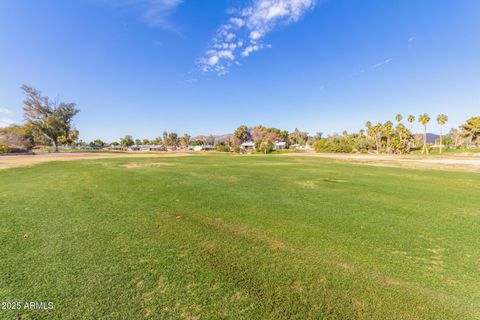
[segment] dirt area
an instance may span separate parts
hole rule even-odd
[[[88,159],[122,158],[151,158],[190,156],[190,153],[114,153],[40,153],[42,154],[25,155],[0,156],[0,170],[9,168],[29,166],[51,161],[66,161]]]
[[[328,158],[339,161],[343,161],[365,165],[388,167],[401,167],[417,169],[430,169],[454,171],[480,172],[480,156],[450,155],[440,156],[436,155],[431,157],[412,155],[399,156],[387,155],[332,154],[304,153],[306,154],[287,153],[279,156],[298,156]],[[17,167],[30,166],[50,161],[66,161],[86,159],[127,158],[151,158],[174,157],[189,156],[194,155],[191,153],[174,152],[176,153],[47,153],[31,155],[22,155],[0,156],[0,170],[4,169]],[[129,168],[136,168],[142,166],[137,164],[132,164]]]
[[[326,158],[356,163],[366,165],[389,167],[401,167],[417,169],[428,169],[454,171],[480,172],[480,157],[473,155],[468,156],[464,155],[449,155],[441,156],[437,155],[433,156],[408,155],[400,156],[391,155],[351,154],[327,154],[307,153],[301,155],[308,156]],[[299,154],[284,154],[288,156],[295,156]]]

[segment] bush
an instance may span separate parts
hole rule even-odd
[[[323,152],[344,153],[351,153],[353,149],[351,145],[348,144],[348,142],[340,138],[334,137],[332,137],[328,139],[320,139],[315,142],[314,146],[314,150],[317,152]]]
[[[224,142],[219,142],[221,143],[216,144],[215,148],[217,152],[229,152],[231,151],[229,146]]]
[[[9,153],[11,152],[10,148],[6,145],[4,144],[0,144],[0,154],[3,153]]]

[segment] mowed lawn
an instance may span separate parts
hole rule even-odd
[[[138,159],[110,159],[44,163],[33,167],[2,170],[0,176],[0,301],[42,301],[54,303],[54,310],[0,310],[0,319],[141,319],[480,319],[480,173],[411,170],[351,164],[315,157],[204,155],[199,156]]]

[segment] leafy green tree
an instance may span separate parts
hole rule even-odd
[[[194,146],[201,146],[205,145],[205,142],[202,140],[195,140],[191,142],[191,145]]]
[[[289,132],[286,130],[280,130],[278,134],[278,137],[279,141],[288,142]]]
[[[442,142],[443,136],[443,127],[448,121],[448,117],[444,114],[440,114],[439,116],[438,114],[437,120],[436,118],[438,124],[440,125],[440,147],[439,151],[440,155],[442,153],[443,141]]]
[[[51,140],[55,148],[55,152],[58,152],[59,138],[62,137],[69,137],[72,130],[72,126],[71,123],[73,118],[79,111],[76,107],[76,103],[66,103],[55,101],[51,101],[48,97],[43,96],[41,92],[29,86],[23,85],[21,88],[25,95],[25,98],[23,103],[24,119],[35,132],[44,136]]]
[[[129,147],[133,145],[134,145],[134,143],[133,139],[131,135],[126,135],[125,137],[121,138],[120,143],[121,146],[125,148]]]
[[[167,141],[170,143],[167,145],[174,147],[178,147],[179,143],[179,141],[178,134],[174,132],[170,132],[169,134],[168,132],[168,137]]]
[[[151,144],[158,145],[163,145],[163,139],[162,137],[158,137],[156,138],[152,141],[150,141]]]
[[[472,117],[467,120],[466,123],[460,126],[461,130],[461,134],[462,136],[470,139],[478,145],[480,144],[480,116],[475,116],[477,117]]]
[[[141,145],[141,140],[139,139],[135,139],[135,145]]]
[[[295,128],[293,132],[290,134],[289,138],[291,143],[294,144],[305,145],[308,139],[308,135],[306,132],[302,131],[301,131],[297,128]]]
[[[403,120],[403,116],[400,114],[398,114],[395,116],[395,120],[399,123]]]
[[[95,148],[101,148],[105,146],[106,144],[102,140],[98,139],[95,140],[89,143],[90,147]]]
[[[273,142],[269,139],[263,139],[260,143],[259,147],[259,151],[265,154],[272,152],[274,148],[274,142]]]
[[[250,131],[246,125],[241,125],[235,130],[233,134],[236,139],[235,144],[237,144],[239,145],[250,140],[251,138],[251,136]]]
[[[215,146],[216,151],[221,152],[230,152],[231,150],[229,145],[228,142],[224,141],[218,142]]]
[[[423,145],[422,150],[422,154],[425,153],[426,153],[428,156],[429,152],[427,145],[427,125],[431,119],[430,116],[426,113],[423,114],[419,116],[419,121],[423,126],[424,130]]]
[[[152,142],[148,139],[143,139],[141,144],[144,145],[150,145],[151,143]]]
[[[185,133],[180,139],[180,144],[181,146],[186,148],[187,147],[190,145],[191,136]]]

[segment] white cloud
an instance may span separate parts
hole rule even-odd
[[[263,44],[263,40],[267,34],[279,26],[286,25],[299,21],[301,17],[315,6],[318,0],[251,0],[250,5],[238,10],[231,10],[228,22],[220,26],[217,30],[216,34],[211,41],[210,47],[198,61],[199,68],[204,72],[212,72],[221,74],[225,74],[230,66],[234,64],[239,65],[240,63],[237,58],[238,55],[245,58],[252,53],[271,46]],[[228,55],[222,54],[225,49],[231,52]],[[233,40],[237,41],[232,47],[231,43]]]
[[[376,68],[381,67],[391,62],[392,61],[394,60],[391,58],[389,58],[387,59],[382,62],[376,64],[371,67]]]
[[[247,57],[253,52],[257,51],[261,48],[257,45],[250,45],[244,49],[241,54],[242,56]]]
[[[4,127],[8,126],[15,123],[14,122],[12,119],[6,118],[0,118],[0,127]]]
[[[183,3],[183,0],[99,0],[102,2],[115,7],[122,8],[131,8],[140,12],[141,20],[146,24],[153,27],[160,27],[176,31],[173,25],[168,21],[168,17],[177,7]]]
[[[0,107],[0,114],[11,114],[14,113],[10,110],[6,108]]]
[[[253,41],[254,41],[262,37],[262,33],[260,31],[256,30],[255,30],[250,33],[249,38]]]

